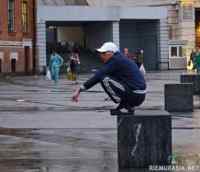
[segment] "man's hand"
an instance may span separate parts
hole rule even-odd
[[[72,99],[72,101],[77,102],[79,101],[80,92],[80,88],[77,88],[74,93]]]

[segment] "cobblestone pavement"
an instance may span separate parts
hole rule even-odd
[[[28,77],[8,77],[0,80],[0,172],[122,172],[149,171],[147,170],[137,169],[119,171],[117,168],[117,143],[116,118],[109,115],[109,109],[116,106],[111,102],[105,100],[106,96],[99,85],[81,95],[81,99],[79,103],[75,103],[71,102],[71,98],[72,92],[77,86],[63,76],[58,85],[55,86],[51,81],[46,81],[43,76],[37,77],[30,76]],[[179,165],[195,165],[200,167],[200,108],[200,99],[195,96],[194,101],[195,108],[193,113],[173,113],[173,151],[176,157],[176,160]],[[164,109],[164,84],[169,83],[178,83],[180,74],[185,71],[166,71],[162,72],[152,72],[147,74],[146,78],[148,85],[148,90],[146,101],[139,109]],[[82,83],[90,75],[81,75],[78,82]],[[195,170],[200,171],[200,168]]]

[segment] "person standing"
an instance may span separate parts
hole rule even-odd
[[[136,61],[135,59],[137,66],[138,64],[139,69],[140,67],[144,62],[143,51],[144,50],[138,49],[137,49],[136,52]]]
[[[144,53],[143,49],[137,49],[136,54],[136,56],[135,61],[139,69],[144,76],[146,73],[146,71],[144,65]]]
[[[196,69],[195,68],[195,60],[196,52],[193,48],[192,51],[190,55],[190,59],[188,63],[189,67],[191,64],[193,65],[192,70]]]
[[[80,50],[78,47],[74,49],[74,53],[76,61],[76,78],[77,80],[80,72]],[[77,82],[77,81],[76,80],[76,82]]]
[[[106,92],[113,102],[118,104],[117,108],[112,110],[112,112],[118,112],[123,109],[127,110],[127,112],[134,112],[134,107],[142,104],[145,99],[146,89],[146,83],[144,77],[139,70],[137,66],[133,61],[129,59],[124,57],[119,51],[119,49],[114,43],[110,42],[106,42],[97,50],[103,63],[102,68],[96,72],[94,76],[89,79],[82,85],[76,89],[72,98],[73,101],[78,102],[79,100],[80,93],[87,90],[91,88],[98,83],[102,83],[101,84],[105,92]]]
[[[63,60],[64,61],[62,57],[57,53],[56,54],[55,50],[53,50],[51,55],[50,58],[49,67],[51,74],[52,81],[53,79],[56,85],[58,81],[59,80],[59,76],[60,68],[63,64]]]
[[[197,73],[200,73],[200,50],[198,47],[197,49],[194,61],[195,67],[197,71]]]
[[[72,54],[70,58],[70,68],[71,76],[71,80],[76,81],[77,81],[77,74],[78,70],[77,72],[78,69],[77,68],[80,63],[80,61],[78,53],[72,52]]]
[[[129,59],[132,59],[132,55],[129,53],[129,49],[128,48],[124,48],[123,55]]]

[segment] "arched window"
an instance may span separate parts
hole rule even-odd
[[[28,1],[27,0],[23,0],[22,3],[22,24],[23,32],[28,32]]]
[[[11,60],[11,72],[14,73],[16,72],[16,59],[14,58],[12,59]]]

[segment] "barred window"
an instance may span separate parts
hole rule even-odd
[[[14,12],[15,4],[14,6],[15,1],[13,0],[8,0],[8,32],[14,32]]]
[[[22,0],[22,28],[23,32],[28,32],[28,2],[24,0],[23,2]]]
[[[0,32],[2,29],[2,7],[0,7]]]

